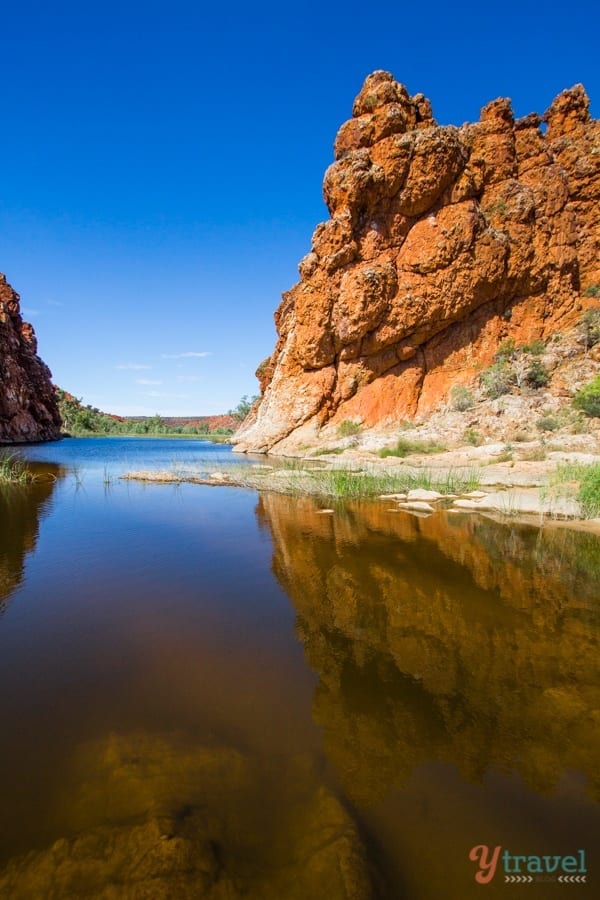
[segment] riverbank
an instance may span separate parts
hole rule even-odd
[[[503,446],[488,445],[484,448],[462,448],[438,454],[409,454],[402,458],[391,456],[381,458],[364,450],[347,449],[342,463],[338,455],[304,456],[270,464],[267,456],[264,463],[205,471],[182,469],[133,471],[121,476],[127,480],[160,483],[194,483],[217,486],[226,485],[294,495],[314,495],[326,503],[344,499],[369,499],[384,502],[389,512],[429,517],[442,509],[457,515],[479,513],[496,518],[512,518],[538,523],[557,522],[600,533],[600,454],[588,452],[548,451],[543,459],[507,458]]]

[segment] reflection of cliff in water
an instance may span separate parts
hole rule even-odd
[[[274,545],[274,571],[297,610],[297,631],[311,666],[320,674],[314,702],[314,717],[324,730],[326,749],[349,794],[359,803],[377,801],[391,785],[403,783],[417,765],[434,760],[453,762],[470,781],[479,781],[488,769],[517,770],[534,790],[551,790],[566,769],[582,770],[593,780],[598,750],[597,606],[600,560],[600,540],[593,535],[567,530],[541,530],[518,524],[502,525],[477,517],[437,515],[425,520],[386,511],[386,503],[346,507],[330,517],[318,514],[315,502],[270,495],[261,497],[257,514],[271,529]]]
[[[26,555],[34,549],[38,538],[39,522],[42,516],[48,511],[56,481],[61,476],[63,471],[60,467],[47,464],[39,468],[39,478],[31,484],[8,484],[0,485],[0,616],[7,601],[14,589],[22,582]]]

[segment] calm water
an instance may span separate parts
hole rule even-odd
[[[287,898],[453,900],[474,897],[597,895],[598,870],[592,838],[600,832],[598,630],[600,539],[577,531],[497,524],[479,517],[439,514],[426,520],[388,512],[386,502],[338,505],[333,516],[319,514],[320,502],[223,487],[156,485],[119,481],[118,474],[131,469],[253,463],[221,446],[186,440],[85,439],[28,448],[23,453],[40,472],[40,482],[0,489],[0,793],[0,897]],[[476,884],[469,850],[480,843],[519,854],[570,855],[586,850],[588,885],[548,882],[506,885],[501,867],[486,887]]]

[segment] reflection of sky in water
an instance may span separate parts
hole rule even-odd
[[[272,773],[271,791],[290,768],[283,760],[310,759],[310,784],[329,783],[358,808],[396,885],[408,885],[415,900],[474,897],[466,854],[476,842],[505,843],[520,852],[566,852],[585,845],[598,818],[591,801],[598,744],[593,710],[599,708],[595,639],[599,554],[597,537],[572,531],[497,525],[479,518],[436,516],[426,520],[385,513],[385,504],[339,507],[334,516],[317,516],[315,502],[230,488],[103,482],[104,469],[162,467],[173,443],[134,441],[117,462],[100,456],[102,441],[90,440],[27,448],[27,456],[81,466],[79,480],[68,473],[55,483],[0,495],[0,584],[11,601],[0,623],[1,692],[5,726],[0,769],[0,841],[8,855],[34,846],[42,847],[68,831],[73,809],[62,809],[60,797],[81,795],[74,761],[83,746],[103,747],[111,735],[179,735],[187,748],[215,743],[249,755]],[[130,464],[135,442],[143,457]],[[215,458],[230,451],[210,445]]]
[[[19,452],[25,459],[60,463],[89,476],[98,473],[116,476],[130,469],[166,469],[183,466],[195,466],[241,465],[248,464],[251,457],[233,453],[230,446],[199,440],[159,438],[133,438],[115,437],[111,438],[96,438],[64,439],[58,442],[19,448]]]

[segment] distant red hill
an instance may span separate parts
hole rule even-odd
[[[219,415],[184,417],[161,417],[166,425],[170,427],[175,427],[182,426],[185,430],[203,425],[208,424],[210,431],[221,429],[235,429],[239,426],[239,421],[229,414],[223,414]]]

